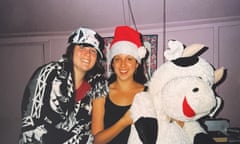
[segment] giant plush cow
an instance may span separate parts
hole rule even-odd
[[[223,78],[224,68],[222,68],[215,70],[213,66],[206,60],[199,56],[200,52],[205,46],[201,44],[193,44],[186,47],[180,41],[170,40],[168,43],[168,48],[165,50],[164,55],[166,59],[166,62],[159,66],[149,81],[149,88],[147,92],[142,92],[136,95],[130,110],[134,123],[131,128],[131,132],[128,144],[207,144],[216,143],[207,134],[207,133],[201,126],[197,120],[208,115],[212,117],[221,105],[221,99],[216,94],[213,86]]]

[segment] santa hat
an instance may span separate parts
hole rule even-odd
[[[140,34],[139,32],[127,26],[119,26],[115,28],[114,38],[110,46],[110,52],[109,54],[110,62],[114,56],[120,54],[125,54],[133,56],[138,62],[139,63],[141,63],[141,59],[145,57],[146,53],[146,49],[142,44]]]

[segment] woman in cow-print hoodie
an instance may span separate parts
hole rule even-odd
[[[58,61],[49,63],[38,68],[31,77],[26,87],[23,98],[22,105],[22,129],[19,140],[19,144],[27,144],[31,143],[38,144],[59,144],[63,143],[68,144],[87,144],[92,143],[91,126],[91,119],[92,101],[98,97],[105,96],[107,92],[107,86],[103,74],[104,74],[104,70],[100,62],[100,59],[104,58],[102,51],[104,44],[102,37],[93,30],[86,28],[79,28],[69,37],[69,45],[65,55]]]

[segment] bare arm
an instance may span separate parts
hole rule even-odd
[[[93,105],[92,120],[92,132],[94,136],[94,144],[104,144],[109,142],[110,141],[120,133],[121,131],[132,123],[132,119],[130,117],[130,113],[131,112],[127,111],[124,116],[113,125],[110,127],[106,129],[104,129],[104,115],[105,109],[104,111],[105,98],[97,98],[97,99],[93,101]]]
[[[104,128],[104,115],[105,111],[104,107],[105,101],[105,97],[101,97],[99,98],[95,98],[97,99],[93,100],[92,118],[92,134],[95,135],[100,131],[102,131]]]

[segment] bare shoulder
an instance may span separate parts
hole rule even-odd
[[[143,91],[145,87],[144,86],[143,84],[137,83],[136,84],[136,88],[139,92]]]

